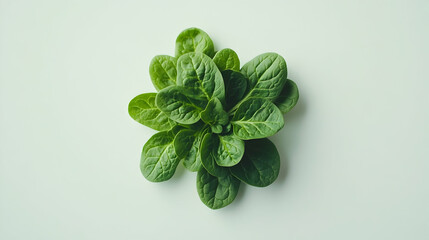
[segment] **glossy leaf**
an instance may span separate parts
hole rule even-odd
[[[168,118],[166,114],[159,110],[155,104],[156,93],[146,93],[137,96],[130,101],[128,108],[129,115],[135,120],[140,123],[146,126],[154,129],[159,131],[163,131],[171,129],[176,123],[172,120]]]
[[[225,100],[225,89],[222,76],[212,59],[205,55],[200,53],[189,53],[183,55],[178,59],[177,66],[178,73],[177,80],[177,85],[182,86],[193,89],[195,92],[199,92],[203,95],[209,100],[213,97],[217,97],[223,104]]]
[[[248,85],[248,91],[247,98],[254,97],[259,97],[266,98],[272,100],[278,97],[286,81],[287,77],[287,68],[285,60],[279,55],[275,53],[265,53],[256,57],[244,65],[241,70],[241,73],[249,80]]]
[[[232,49],[226,48],[227,49],[223,49],[216,53],[214,57],[213,56],[213,60],[219,69],[221,71],[230,70],[239,71],[240,69],[240,62],[238,56]]]
[[[244,153],[244,141],[238,138],[233,135],[228,135],[206,134],[203,140],[202,147],[202,152],[201,158],[203,162],[203,166],[213,175],[218,176],[224,176],[227,169],[223,167],[230,167],[235,165],[240,162]]]
[[[176,85],[177,72],[176,68],[177,62],[176,58],[170,56],[164,55],[158,55],[153,58],[150,64],[149,71],[152,82],[155,87],[158,91],[169,86],[173,86]]]
[[[210,57],[214,57],[214,46],[212,41],[208,34],[200,29],[196,28],[190,28],[185,30],[180,33],[176,40],[176,57],[179,57],[184,54],[192,52],[197,52],[206,54]]]
[[[222,103],[215,97],[208,102],[208,103],[205,109],[205,110],[200,113],[201,119],[203,121],[211,126],[222,125],[224,125],[228,123],[229,119],[228,113],[223,110],[223,108]],[[222,132],[222,126],[219,126],[221,130]]]
[[[250,98],[241,104],[233,117],[232,122],[234,135],[241,139],[246,140],[252,139],[263,138],[274,135],[276,133],[284,126],[284,121],[283,116],[279,109],[270,101],[262,98]]]
[[[194,172],[199,170],[201,167],[201,158],[198,158],[197,156],[199,152],[199,145],[201,140],[198,136],[199,132],[194,130],[186,129],[182,129],[176,136],[174,140],[174,147],[177,155],[182,161],[184,166],[189,170]]]
[[[160,132],[152,136],[146,143],[143,148],[140,165],[141,171],[144,177],[148,180],[154,182],[158,182],[165,181],[169,179],[173,176],[178,164],[180,160],[176,154],[173,146],[174,134],[170,131],[163,131],[165,132]]]
[[[207,206],[212,209],[217,209],[222,208],[232,203],[237,195],[240,185],[240,181],[230,174],[229,174],[224,177],[216,177],[211,175],[203,168],[198,171],[197,176],[197,190],[200,198],[203,203]]]
[[[206,106],[207,102],[203,96],[199,96],[190,90],[182,86],[170,86],[160,91],[157,95],[156,100],[156,104],[159,109],[163,112],[171,119],[179,123],[184,124],[192,124],[197,122],[200,118],[200,113]]]
[[[244,76],[244,75],[239,72],[231,71],[232,70],[227,70],[222,72],[223,80],[224,78],[225,89],[225,93],[226,105],[225,110],[227,111],[229,110],[242,100],[246,92],[247,86],[247,80]]]
[[[278,152],[274,144],[269,140],[265,138],[261,139],[251,140],[245,142],[245,153],[242,160],[238,164],[231,168],[231,171],[233,175],[242,181],[250,185],[260,187],[265,187],[269,185],[274,182],[277,178],[279,173],[280,165],[280,157]]]
[[[243,156],[245,149],[244,141],[238,138],[231,134],[232,135],[218,135],[219,142],[217,148],[213,150],[218,154],[215,158],[216,162],[219,166],[230,167],[235,165],[239,163]]]
[[[295,106],[298,101],[299,97],[299,93],[297,85],[291,80],[288,79],[282,90],[280,94],[275,100],[274,102],[279,109],[284,114],[288,112]]]
[[[217,134],[211,133],[206,133],[202,141],[200,151],[202,164],[203,166],[211,175],[219,177],[223,177],[228,176],[229,172],[228,168],[224,167],[218,165],[216,160],[219,156],[218,150],[219,144],[219,138]]]
[[[223,126],[221,125],[214,125],[210,126],[213,133],[219,134],[222,133],[223,129]]]

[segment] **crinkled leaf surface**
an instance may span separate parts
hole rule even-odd
[[[263,138],[274,135],[276,133],[284,126],[284,121],[283,116],[279,109],[270,101],[266,99],[260,98],[249,98],[241,104],[233,117],[232,122],[234,135],[241,139],[246,140],[252,139]]]
[[[176,84],[177,72],[176,68],[177,62],[176,58],[170,56],[164,55],[158,55],[153,58],[150,64],[149,71],[152,82],[155,87],[158,91],[169,86],[177,85]]]
[[[217,134],[211,133],[206,133],[202,141],[201,146],[201,161],[203,166],[211,175],[219,177],[224,177],[228,175],[229,173],[229,169],[225,167],[219,166],[216,161],[216,159],[220,157],[218,152],[219,146],[219,138]]]
[[[247,80],[244,76],[244,75],[239,72],[234,71],[230,70],[226,70],[221,73],[223,74],[222,75],[224,80],[225,88],[225,93],[226,105],[225,110],[227,111],[229,110],[242,100],[246,92],[247,86]]]
[[[213,97],[208,103],[205,109],[205,110],[200,113],[201,119],[203,121],[208,124],[212,126],[219,125],[224,125],[228,123],[229,119],[228,113],[223,110],[223,107],[221,102],[215,97]],[[222,126],[220,126],[220,127],[222,131]]]
[[[285,60],[279,55],[275,53],[265,53],[256,57],[244,65],[241,70],[241,73],[249,80],[248,85],[248,92],[247,97],[259,97],[266,98],[272,100],[278,97],[286,81],[287,77],[287,68]]]
[[[227,49],[223,49],[216,53],[214,57],[213,56],[213,60],[219,69],[221,71],[230,70],[239,71],[240,69],[240,62],[238,56],[232,49],[226,48]]]
[[[166,114],[159,110],[155,104],[156,93],[146,93],[137,96],[130,101],[128,108],[129,115],[135,120],[140,123],[144,125],[159,131],[163,131],[171,129],[176,123],[172,120],[168,118]]]
[[[180,33],[176,40],[176,57],[179,57],[184,54],[191,52],[198,52],[203,53],[209,56],[209,57],[213,57],[214,53],[214,46],[212,41],[208,34],[200,29],[196,28],[190,28],[185,30]]]
[[[201,139],[199,136],[199,132],[191,129],[182,129],[176,136],[174,140],[174,146],[176,153],[181,159],[185,167],[189,170],[194,172],[199,170],[201,167],[201,158],[198,158],[197,156],[199,152],[199,146]]]
[[[223,79],[221,73],[211,58],[201,53],[188,53],[183,55],[178,59],[177,66],[178,75],[177,78],[177,85],[185,87],[194,89],[194,91],[200,92],[209,100],[213,97],[217,97],[223,104],[225,100],[225,91]]]
[[[182,86],[171,86],[161,90],[157,95],[156,100],[156,104],[159,109],[163,112],[171,119],[179,123],[184,124],[192,124],[197,122],[200,118],[200,113],[206,106],[207,102],[204,96],[199,96],[190,90]]]
[[[206,134],[203,141],[202,152],[201,158],[203,159],[203,164],[208,171],[213,175],[218,176],[224,176],[226,168],[222,167],[230,167],[235,165],[240,162],[244,153],[244,141],[238,138],[231,134],[229,135],[218,135],[213,133],[211,134]]]
[[[200,198],[203,203],[207,206],[212,209],[218,209],[226,206],[233,202],[233,201],[237,195],[240,185],[240,181],[230,174],[229,174],[224,177],[216,177],[211,175],[203,168],[198,171],[197,176],[197,190]]]
[[[173,145],[174,135],[172,131],[163,131],[165,132],[160,132],[152,136],[146,143],[143,148],[141,159],[140,168],[143,175],[147,180],[154,182],[158,182],[165,181],[169,179],[173,176],[178,164],[180,160],[176,154]]]
[[[298,101],[299,97],[299,93],[297,85],[292,81],[293,80],[288,79],[282,90],[280,94],[275,100],[274,102],[276,105],[281,111],[284,114],[288,112],[295,106]]]
[[[239,163],[243,156],[245,149],[244,141],[238,138],[232,134],[228,135],[218,135],[219,141],[217,148],[213,150],[217,152],[217,157],[215,158],[216,162],[219,166],[230,167],[235,165]]]
[[[260,187],[265,187],[269,185],[274,182],[277,178],[279,173],[280,165],[280,158],[277,150],[274,144],[269,140],[264,138],[262,139],[258,139],[247,141],[245,143],[245,153],[242,160],[238,164],[231,168],[231,171],[233,175],[242,181],[250,185]]]
[[[218,134],[222,133],[223,130],[223,126],[221,125],[213,125],[211,126],[210,126],[213,133],[217,133]]]

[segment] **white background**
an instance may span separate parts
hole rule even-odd
[[[429,76],[428,71],[429,57],[429,2],[424,0],[384,1],[379,0],[355,1],[152,1],[40,1],[0,0],[0,239],[251,239],[326,240],[399,239],[423,240],[429,238]],[[285,116],[286,127],[272,138],[281,155],[282,167],[278,180],[266,189],[242,185],[235,201],[228,207],[214,212],[200,202],[195,185],[195,173],[188,172],[180,165],[171,181],[156,184],[146,181],[139,171],[139,159],[142,146],[155,131],[134,122],[127,114],[128,101],[140,93],[153,91],[147,68],[153,56],[161,54],[173,55],[175,38],[184,28],[200,27],[211,36],[217,49],[228,47],[234,49],[244,63],[260,53],[273,51],[283,55],[288,64],[289,75],[299,86],[301,97],[297,107]]]

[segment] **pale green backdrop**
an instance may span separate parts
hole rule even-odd
[[[302,1],[127,1],[70,1],[58,0],[44,1],[0,0],[0,239],[8,240],[93,239],[276,239],[299,240],[423,240],[429,237],[429,76],[428,72],[429,54],[429,2],[424,0]],[[153,56],[160,54],[174,54],[174,40],[180,31],[191,26],[199,27],[209,33],[218,49],[228,47],[234,49],[244,63],[262,52],[273,51],[282,55],[288,63],[289,77],[297,83],[301,92],[300,101],[294,110],[287,114],[285,128],[272,138],[281,153],[282,167],[278,180],[268,188],[242,187],[234,204],[214,212],[200,202],[195,188],[195,175],[180,167],[170,182],[154,184],[145,180],[139,170],[140,149],[154,131],[136,123],[127,115],[127,103],[136,95],[154,90],[149,78],[148,67]]]

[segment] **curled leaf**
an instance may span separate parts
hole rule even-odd
[[[188,28],[180,33],[176,40],[176,57],[179,57],[184,54],[192,52],[196,52],[203,53],[209,56],[209,57],[213,57],[214,53],[214,46],[212,41],[208,34],[200,29],[196,28]]]

